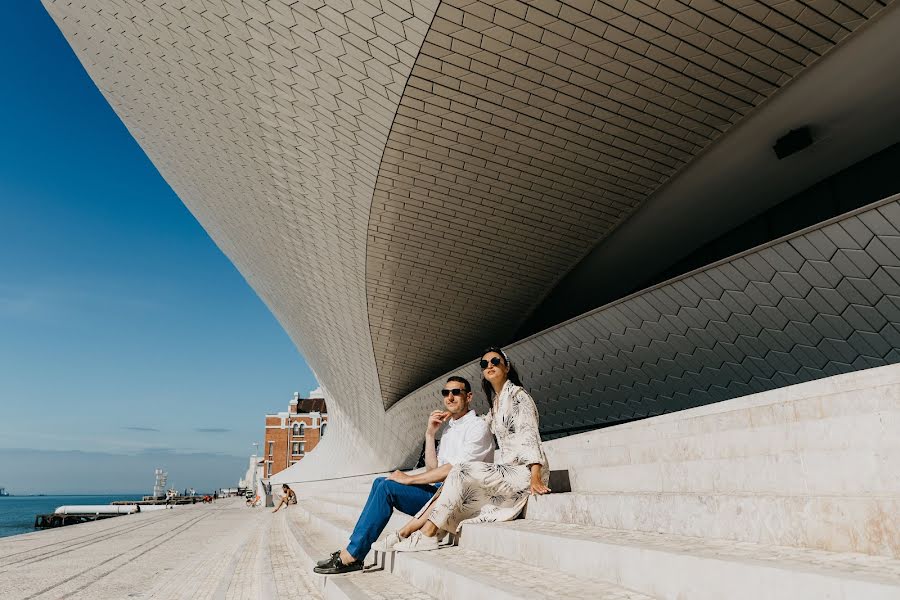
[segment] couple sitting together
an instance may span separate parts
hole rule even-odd
[[[446,411],[435,411],[429,416],[425,443],[426,471],[412,476],[397,470],[389,476],[376,479],[346,548],[335,552],[313,569],[316,573],[334,575],[361,570],[370,548],[380,551],[419,551],[436,549],[441,538],[448,532],[457,533],[462,522],[492,522],[512,520],[522,511],[530,494],[548,493],[549,467],[540,442],[537,410],[533,399],[523,388],[517,372],[501,348],[491,348],[483,354],[481,361],[483,387],[489,401],[490,412],[482,418],[469,408],[473,395],[469,381],[459,376],[450,377],[441,391]],[[404,527],[373,544],[387,525],[394,508],[414,517]],[[435,434],[446,420],[448,426],[442,437],[439,450],[435,453]],[[492,434],[496,437],[499,448],[495,463]]]

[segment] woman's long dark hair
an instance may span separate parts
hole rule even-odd
[[[508,368],[507,379],[517,386],[523,387],[520,377],[514,365],[508,359],[504,351],[499,347],[490,347],[481,353],[482,357],[491,352],[499,354]],[[488,401],[489,407],[493,409],[495,393],[492,384],[484,376],[484,369],[482,372],[481,385]]]

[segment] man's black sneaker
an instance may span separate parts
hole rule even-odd
[[[363,561],[359,560],[349,564],[343,564],[338,553],[327,564],[315,567],[314,572],[319,574],[330,575],[344,574],[362,570],[363,568]]]
[[[339,550],[332,553],[328,558],[321,560],[317,562],[316,566],[320,567],[325,566],[331,564],[335,557],[341,555]]]

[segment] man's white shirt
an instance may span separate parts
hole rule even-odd
[[[493,437],[489,427],[485,421],[477,416],[474,410],[471,410],[461,418],[449,421],[440,441],[438,452],[438,467],[447,463],[454,465],[466,462],[493,462],[494,444]]]

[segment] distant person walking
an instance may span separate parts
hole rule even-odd
[[[295,492],[286,484],[282,484],[282,489],[283,493],[281,499],[278,505],[272,512],[274,513],[278,511],[282,506],[288,506],[291,504],[296,504],[297,500]]]

